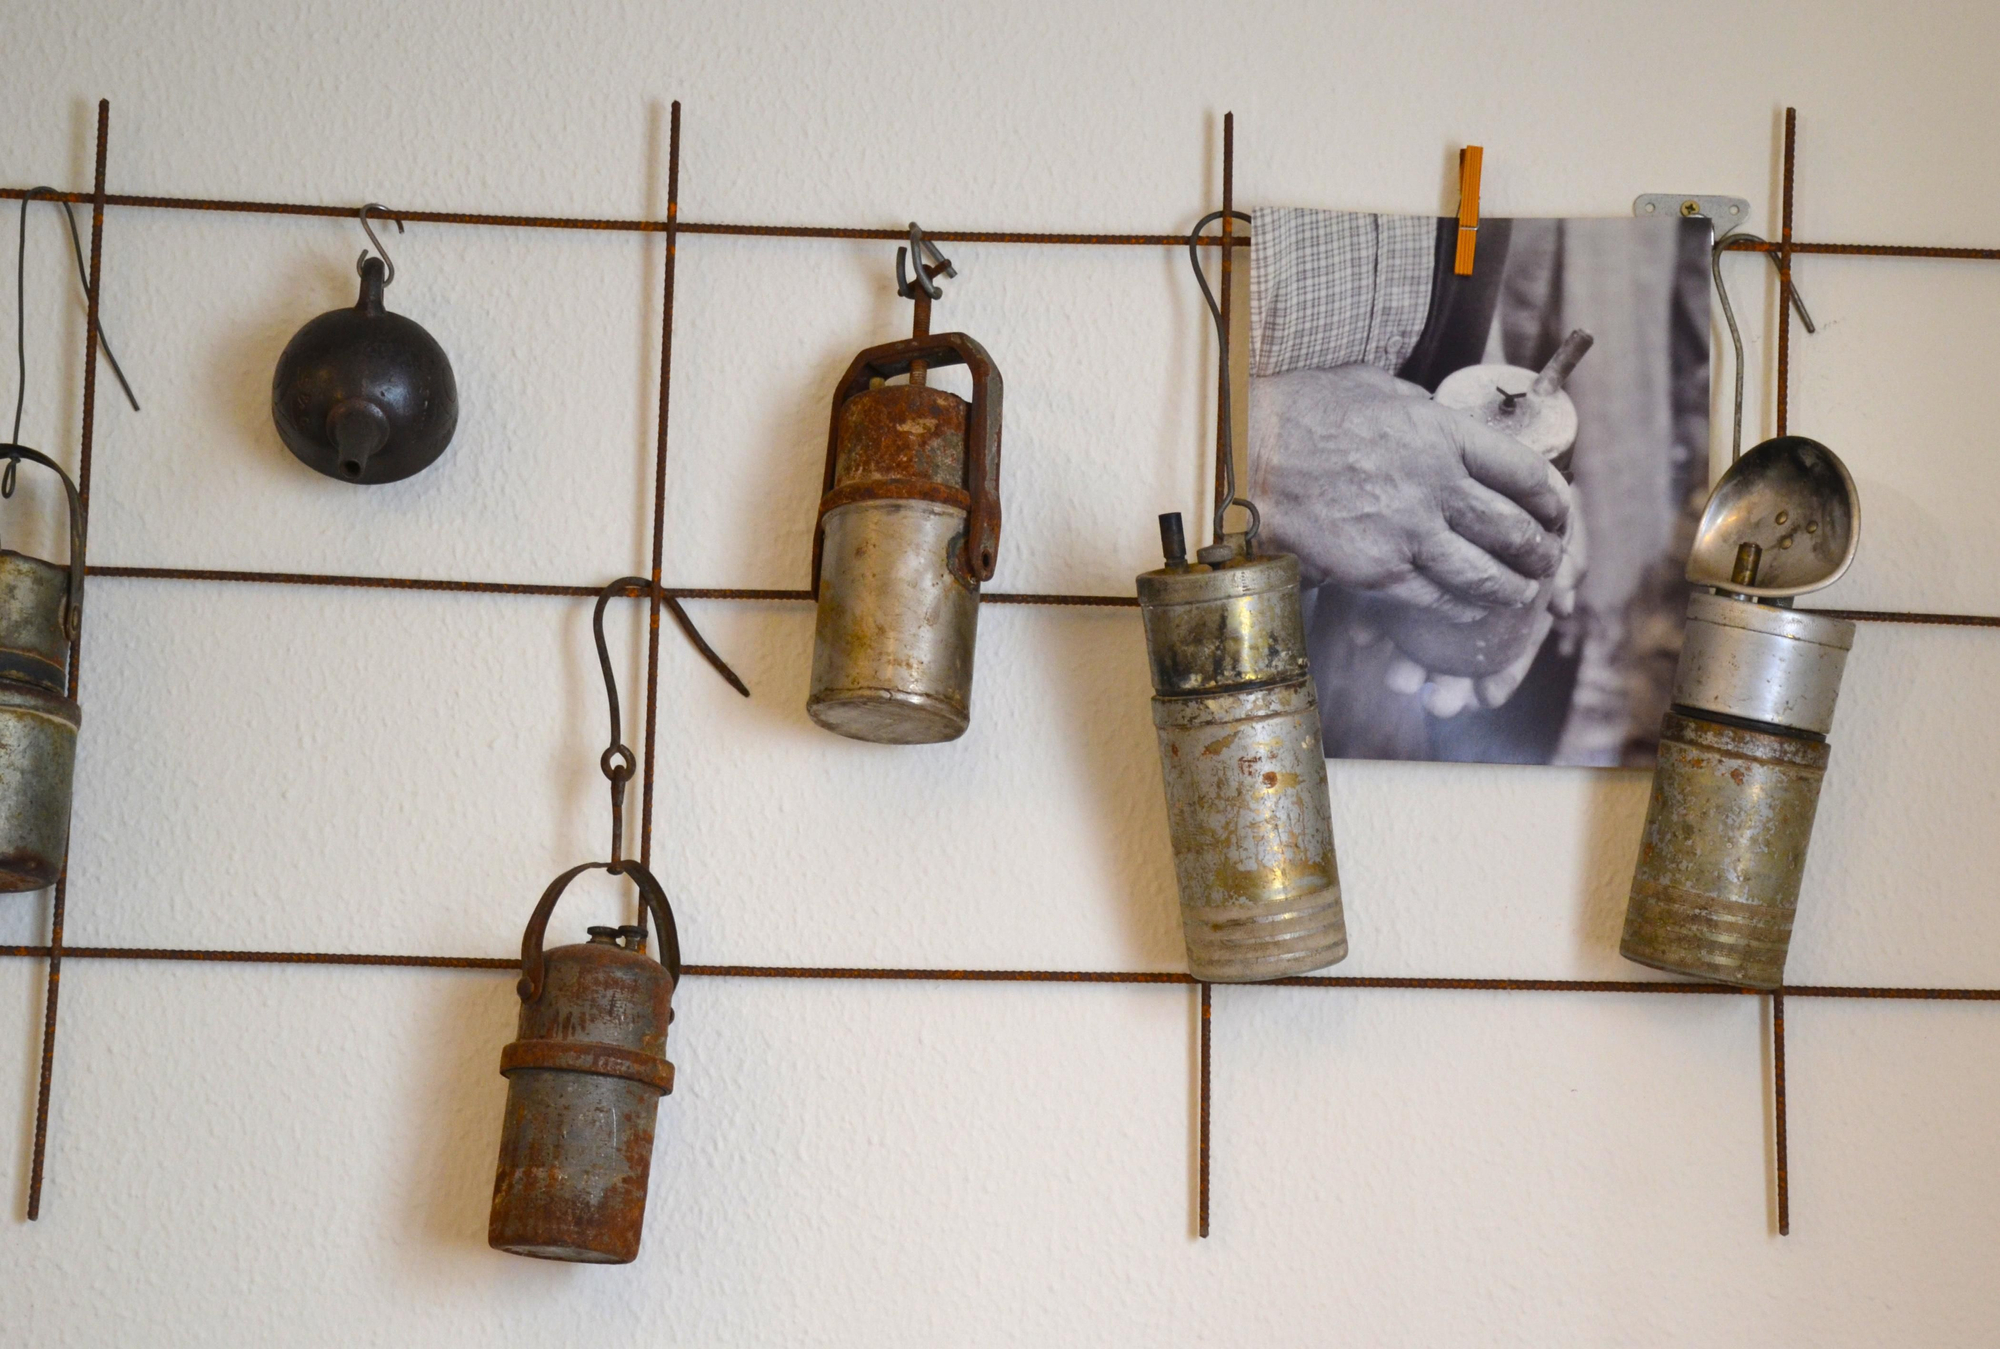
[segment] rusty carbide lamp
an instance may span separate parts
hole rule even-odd
[[[1859,503],[1853,480],[1834,452],[1808,438],[1788,436],[1762,442],[1729,468],[1710,495],[1685,574],[1701,589],[1691,599],[1670,710],[1664,721],[1651,797],[1620,948],[1626,958],[1663,970],[1754,988],[1780,988],[1828,748],[1827,739],[1854,623],[1794,610],[1793,597],[1829,586],[1850,566],[1858,545]]]
[[[621,858],[623,802],[636,762],[621,740],[619,703],[603,626],[606,603],[615,595],[652,592],[644,578],[626,577],[599,592],[592,624],[610,710],[611,740],[599,763],[612,788],[611,861],[576,866],[556,878],[542,895],[523,934],[518,1038],[501,1053],[501,1070],[509,1085],[489,1226],[489,1244],[496,1249],[538,1258],[591,1263],[628,1263],[640,1248],[659,1098],[673,1089],[674,1069],[664,1056],[681,961],[675,918],[659,881],[638,860]],[[590,926],[588,942],[543,951],[546,925],[558,901],[574,878],[594,868],[631,878],[659,936],[659,959],[647,956],[647,926]],[[741,693],[749,692],[692,628],[671,598],[663,601],[707,659]]]
[[[457,391],[450,361],[436,341],[419,323],[385,309],[384,290],[396,273],[368,223],[369,211],[387,214],[385,208],[372,204],[361,208],[361,224],[382,257],[363,252],[356,264],[360,277],[359,299],[352,308],[333,310],[315,317],[296,333],[282,353],[272,380],[272,413],[280,438],[299,460],[320,473],[351,483],[378,484],[407,478],[432,464],[446,450],[455,430],[458,413]]]
[[[11,496],[18,462],[28,459],[60,476],[68,498],[69,562],[59,564],[0,548],[0,892],[34,891],[54,884],[64,866],[81,707],[67,695],[70,652],[80,628],[84,580],[84,523],[76,487],[65,472],[47,456],[16,443],[0,446],[6,465],[0,496]]]
[[[1247,982],[1303,973],[1339,962],[1347,952],[1320,722],[1301,618],[1299,561],[1292,554],[1257,555],[1257,508],[1236,495],[1227,382],[1221,385],[1224,487],[1213,521],[1214,541],[1189,562],[1180,513],[1160,516],[1164,566],[1136,578],[1155,696],[1152,700],[1190,971],[1203,982]],[[1216,320],[1222,370],[1229,371],[1227,334],[1196,257],[1195,270]],[[1229,506],[1244,506],[1250,522],[1240,534],[1224,531]],[[1216,212],[1195,227],[1195,235],[1221,215]]]
[[[817,616],[808,714],[818,725],[849,738],[888,744],[932,743],[957,739],[969,723],[980,585],[993,576],[1001,525],[999,482],[1003,381],[986,349],[964,333],[930,334],[930,302],[943,294],[934,279],[956,271],[912,223],[909,253],[916,275],[903,278],[904,249],[898,250],[898,293],[915,301],[913,337],[859,352],[835,389],[813,558]],[[968,366],[974,391],[971,403],[927,383],[927,370],[957,364]],[[907,384],[886,383],[907,373]]]

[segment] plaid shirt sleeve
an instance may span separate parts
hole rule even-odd
[[[1435,260],[1436,218],[1266,207],[1253,213],[1251,259],[1251,375],[1266,376],[1303,368],[1324,369],[1363,362],[1394,373],[1406,360],[1422,332],[1429,306]]]

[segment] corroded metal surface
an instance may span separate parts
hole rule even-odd
[[[1191,975],[1202,981],[1243,982],[1295,975],[1339,962],[1347,947],[1333,843],[1329,797],[1315,693],[1307,664],[1299,608],[1297,561],[1288,555],[1251,559],[1238,555],[1215,566],[1177,561],[1137,579],[1156,693],[1153,704]]]
[[[862,389],[837,402],[815,557],[818,611],[809,714],[818,725],[847,737],[880,743],[931,743],[956,739],[969,724],[980,580],[992,570],[989,550],[983,567],[968,568],[966,555],[976,494],[968,488],[974,473],[969,438],[979,410],[948,391],[915,383]],[[991,501],[992,540],[997,541],[998,496]]]
[[[80,707],[70,695],[69,666],[73,638],[80,628],[84,578],[83,510],[76,488],[58,465],[38,451],[11,444],[0,447],[0,459],[23,459],[51,469],[62,479],[68,500],[70,558],[64,565],[0,549],[0,892],[33,891],[56,884],[66,856]]]
[[[54,884],[62,868],[66,848],[80,712],[79,704],[65,696],[13,678],[0,678],[0,892],[34,891]]]
[[[925,385],[884,386],[852,397],[840,408],[837,457],[831,509],[847,501],[908,494],[968,508],[970,495],[964,489],[965,436],[969,404],[953,393]]]
[[[1664,721],[1652,793],[1625,922],[1621,953],[1638,963],[1696,977],[1756,988],[1780,987],[1804,865],[1829,748],[1823,740],[1669,714]]]
[[[1161,570],[1139,576],[1137,583],[1155,692],[1162,696],[1195,695],[1273,681],[1306,679],[1308,669],[1298,590],[1300,569],[1296,557],[1284,553],[1213,569],[1203,566]]]
[[[1346,955],[1347,945],[1334,854],[1327,780],[1313,685],[1307,680],[1246,692],[1153,700],[1191,975],[1204,981],[1251,981],[1301,973],[1336,963]]]
[[[490,1245],[516,1254],[584,1262],[623,1263],[636,1258],[642,1233],[658,1101],[672,1085],[672,1067],[664,1058],[673,980],[657,962],[620,942],[637,942],[635,929],[592,928],[592,941],[547,952],[543,992],[521,1008],[518,1040],[503,1052],[502,1069],[510,1083],[489,1230]]]
[[[968,726],[980,594],[948,565],[964,527],[964,510],[921,500],[860,501],[831,512],[825,520],[809,715],[820,726],[848,737],[880,743],[931,743],[958,738]]]
[[[1690,599],[1684,639],[1672,694],[1676,705],[1819,734],[1828,732],[1855,627],[1850,621],[1707,593],[1698,593]]]
[[[964,414],[962,480],[951,482],[925,477],[883,478],[861,496],[877,499],[913,498],[949,501],[967,506],[966,531],[952,565],[973,585],[992,579],[996,563],[1002,512],[999,486],[1004,379],[984,347],[964,333],[929,334],[927,301],[919,299],[915,335],[909,339],[866,349],[856,355],[834,390],[822,484],[820,516],[858,497],[842,480],[840,463],[868,462],[876,453],[843,444],[850,427],[848,405],[856,399],[884,399],[893,409],[909,388],[924,389],[929,370],[963,364],[972,378],[973,397]],[[820,578],[819,539],[815,537],[812,590],[818,594]],[[921,402],[910,405],[920,421],[934,415],[935,405]],[[964,502],[940,496],[938,489],[956,486],[965,492]],[[867,417],[860,425],[895,426],[889,418]],[[907,374],[910,384],[891,389],[886,380]],[[893,461],[897,453],[891,448],[883,456]],[[930,435],[929,427],[920,427],[915,434]]]
[[[70,567],[0,549],[0,678],[15,679],[57,692],[65,690],[70,642],[65,627],[68,597],[73,581]]]
[[[677,930],[664,893],[646,868],[627,861],[579,866],[560,876],[546,890],[523,936],[518,1038],[503,1051],[500,1070],[510,1081],[489,1225],[489,1242],[494,1248],[538,1258],[594,1263],[626,1263],[635,1258],[641,1242],[658,1101],[673,1085],[673,1066],[664,1059],[673,992],[681,971]],[[589,942],[543,952],[542,939],[550,913],[572,879],[596,867],[633,878],[658,928],[661,960],[648,958],[644,927],[591,927]]]
[[[1710,493],[1686,573],[1689,580],[1715,588],[1692,596],[1670,711],[1663,726],[1649,808],[1620,950],[1639,964],[1764,990],[1780,988],[1828,750],[1824,737],[1831,724],[1855,625],[1845,618],[1793,610],[1791,598],[1828,585],[1852,564],[1858,542],[1859,506],[1852,478],[1835,454],[1815,441],[1783,436],[1758,445],[1732,465]]]

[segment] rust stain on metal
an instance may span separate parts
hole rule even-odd
[[[645,868],[627,861],[608,868],[634,878],[659,930],[662,961],[646,956],[646,930],[635,926],[590,928],[590,941],[543,952],[542,939],[550,913],[571,879],[592,866],[575,867],[550,885],[523,935],[518,1039],[503,1050],[500,1068],[509,1085],[489,1226],[489,1242],[494,1248],[538,1258],[591,1263],[627,1263],[636,1257],[641,1242],[659,1098],[673,1088],[673,1067],[664,1057],[679,966],[677,933],[662,890]]]
[[[813,555],[817,615],[809,714],[816,723],[843,736],[880,743],[933,743],[957,738],[969,724],[980,584],[991,577],[1000,528],[998,485],[1001,378],[982,348],[962,334],[926,335],[926,301],[919,299],[916,338],[861,352],[836,389]],[[929,367],[964,362],[973,372],[974,396],[971,403],[919,380]],[[883,381],[902,372],[911,376],[906,386]]]
[[[1139,577],[1138,586],[1155,691],[1153,704],[1190,971],[1196,979],[1238,982],[1294,975],[1335,963],[1346,954],[1346,937],[1335,863],[1325,763],[1319,736],[1316,697],[1305,656],[1296,559],[1286,555],[1253,559],[1241,553],[1219,565],[1175,563]]]
[[[1824,741],[1669,713],[1664,722],[1649,808],[1620,950],[1626,957],[1655,968],[1764,990],[1780,986],[1820,787],[1830,752]]]

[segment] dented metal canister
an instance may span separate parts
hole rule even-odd
[[[640,1250],[659,1098],[673,1089],[674,1068],[663,1056],[681,962],[673,917],[657,881],[643,868],[628,860],[607,868],[633,877],[652,913],[660,942],[660,960],[646,956],[644,927],[591,927],[589,941],[542,952],[542,936],[556,900],[575,876],[602,863],[574,868],[551,884],[524,933],[518,1038],[502,1051],[501,1070],[509,1085],[489,1226],[490,1246],[536,1258],[595,1263],[630,1263]]]
[[[1671,710],[1665,718],[1649,806],[1620,946],[1623,956],[1658,969],[1754,988],[1780,988],[1820,791],[1830,754],[1827,737],[1855,628],[1853,622],[1789,608],[1792,596],[1830,584],[1851,562],[1858,534],[1858,504],[1846,470],[1826,447],[1796,437],[1767,442],[1743,457],[1714,489],[1688,576],[1711,587],[1691,597]]]
[[[1648,966],[1716,981],[1766,989],[1780,986],[1820,789],[1829,755],[1826,741],[1669,712],[1663,726],[1650,803],[1620,948],[1624,957]]]
[[[70,650],[80,624],[83,583],[83,548],[78,500],[66,473],[40,453],[17,446],[3,446],[0,458],[24,458],[51,468],[61,476],[69,496],[71,561],[61,565],[8,550],[0,550],[0,892],[34,891],[56,883],[65,861],[81,708],[67,693]]]
[[[1300,613],[1298,561],[1292,555],[1252,556],[1242,538],[1201,550],[1202,561],[1187,563],[1178,515],[1161,517],[1168,564],[1136,579],[1155,692],[1153,704],[1191,975],[1208,982],[1246,982],[1298,974],[1337,963],[1347,951],[1319,717]]]
[[[999,470],[1002,379],[985,350],[965,334],[921,335],[859,354],[836,390],[813,560],[817,611],[809,715],[819,726],[851,738],[894,745],[955,740],[969,725],[980,585],[993,575],[1000,527]],[[929,369],[963,363],[972,374],[973,400],[927,385]],[[909,383],[892,386],[885,381],[904,373]]]

